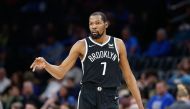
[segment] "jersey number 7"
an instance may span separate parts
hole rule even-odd
[[[102,75],[105,75],[107,63],[105,62],[101,62],[102,65],[103,63],[103,71]]]

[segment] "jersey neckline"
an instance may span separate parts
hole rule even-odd
[[[110,37],[106,40],[108,41],[105,41],[105,42],[101,44],[95,41],[90,37],[89,38],[91,42],[102,47],[103,46],[105,45],[110,41],[111,37],[112,36],[107,36]]]

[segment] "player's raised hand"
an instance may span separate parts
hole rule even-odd
[[[45,59],[42,57],[37,57],[31,65],[30,68],[31,68],[33,72],[37,69],[44,69],[45,68],[47,63]]]

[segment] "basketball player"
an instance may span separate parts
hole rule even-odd
[[[78,103],[77,109],[118,109],[118,102],[117,89],[120,84],[122,77],[120,70],[122,71],[125,80],[140,109],[144,109],[138,87],[137,86],[136,80],[131,70],[128,62],[127,57],[125,46],[122,40],[108,35],[106,33],[106,29],[108,28],[108,24],[107,19],[104,13],[100,12],[95,12],[90,15],[89,20],[89,27],[91,34],[89,37],[83,39],[76,42],[71,49],[69,54],[67,58],[59,65],[53,65],[47,62],[43,57],[37,57],[30,67],[35,71],[35,69],[44,69],[57,79],[62,79],[66,73],[70,70],[75,63],[78,57],[81,59],[82,66],[83,72],[83,77],[81,83],[81,91],[79,92]]]

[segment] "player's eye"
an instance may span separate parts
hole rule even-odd
[[[92,25],[92,23],[89,23],[89,25]]]
[[[100,22],[96,22],[97,25],[101,23]]]

